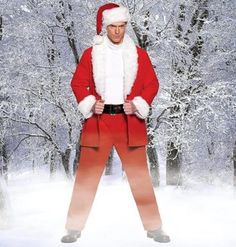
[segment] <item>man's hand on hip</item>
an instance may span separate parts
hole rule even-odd
[[[96,114],[102,114],[104,109],[104,100],[97,100],[92,109],[92,111]]]
[[[137,109],[134,104],[131,100],[125,100],[125,102],[123,106],[124,110],[126,115],[130,115],[135,113],[137,110]]]

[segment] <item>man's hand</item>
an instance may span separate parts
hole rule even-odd
[[[92,109],[93,113],[98,114],[102,114],[104,109],[104,100],[97,100],[95,104],[94,104]]]
[[[125,102],[123,106],[124,110],[126,115],[130,115],[135,113],[137,110],[137,109],[134,104],[131,100],[125,100]]]

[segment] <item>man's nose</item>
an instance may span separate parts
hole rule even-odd
[[[119,30],[120,31],[118,26],[117,28],[116,26],[115,33],[118,34],[119,34]]]

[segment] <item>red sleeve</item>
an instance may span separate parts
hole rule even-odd
[[[91,84],[92,75],[91,74],[91,54],[88,49],[84,51],[73,75],[71,82],[71,87],[74,94],[78,103],[83,100],[83,99],[89,95],[90,95],[89,88]]]
[[[143,75],[144,73],[143,80],[143,90],[140,96],[141,96],[150,106],[154,98],[157,94],[159,87],[159,82],[150,59],[146,51],[144,51],[143,55],[142,53],[143,63]]]

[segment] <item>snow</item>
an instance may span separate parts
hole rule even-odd
[[[236,235],[234,234],[236,223],[236,216],[235,212],[236,204],[235,196],[233,188],[225,186],[217,187],[206,185],[201,185],[190,188],[161,185],[159,188],[155,189],[157,199],[163,220],[164,228],[171,237],[171,242],[164,245],[168,246],[179,247],[201,247],[205,246],[224,247],[231,247],[236,245]],[[8,188],[9,199],[11,207],[9,225],[0,231],[0,247],[8,247],[12,246],[17,247],[29,246],[40,247],[57,247],[67,245],[60,242],[60,239],[65,232],[64,227],[66,215],[74,181],[69,181],[59,176],[52,180],[49,179],[47,173],[42,173],[32,174],[32,172],[28,172],[12,176],[9,181]],[[75,243],[69,244],[69,246],[92,247],[90,246],[117,247],[126,247],[130,246],[143,247],[153,247],[161,244],[146,237],[146,233],[143,229],[127,180],[122,177],[121,169],[116,167],[113,175],[102,177],[91,213],[81,238]]]

